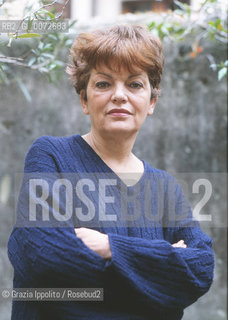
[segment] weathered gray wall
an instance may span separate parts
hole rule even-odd
[[[180,57],[179,52],[184,52],[183,47],[187,48],[187,43],[164,44],[166,62],[162,85],[162,93],[157,104],[155,114],[147,120],[136,141],[135,151],[138,156],[148,161],[153,166],[172,172],[194,173],[198,172],[218,174],[217,181],[225,174],[219,174],[226,171],[226,149],[227,145],[226,136],[227,112],[226,89],[226,81],[217,82],[216,75],[209,67],[209,63],[204,55],[189,60],[188,53]],[[84,134],[89,130],[89,119],[82,113],[78,98],[65,75],[57,86],[44,81],[42,76],[32,71],[15,69],[16,73],[21,76],[30,91],[33,101],[29,104],[16,86],[7,87],[3,85],[0,89],[0,205],[1,232],[0,237],[1,241],[0,254],[0,287],[12,287],[12,268],[8,260],[6,248],[9,235],[13,225],[15,214],[15,200],[13,187],[15,174],[22,171],[25,154],[32,142],[41,135],[69,135],[77,133]],[[201,226],[214,238],[214,249],[216,256],[216,266],[214,283],[210,291],[195,304],[185,310],[184,320],[219,320],[226,319],[226,252],[227,248],[226,235],[226,224],[222,229],[222,222],[218,225]],[[219,220],[223,222],[226,216],[224,192],[225,188],[222,179],[220,185],[216,186],[216,197],[221,200],[214,207]],[[220,60],[225,59],[225,46],[207,43],[206,45]],[[2,320],[10,320],[10,303],[1,302],[0,316]]]

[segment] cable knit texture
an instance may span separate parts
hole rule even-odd
[[[49,302],[14,301],[12,309],[12,320],[41,320],[52,319],[59,320],[88,319],[107,320],[112,319],[127,320],[177,320],[182,318],[184,308],[190,305],[209,290],[213,279],[214,259],[212,248],[212,241],[206,234],[202,232],[197,222],[191,223],[191,210],[189,206],[183,206],[184,196],[180,186],[173,177],[164,171],[153,168],[143,160],[145,170],[143,175],[135,186],[128,187],[116,176],[118,183],[107,189],[107,195],[116,195],[116,203],[109,203],[107,207],[110,214],[120,215],[120,194],[125,190],[130,196],[139,185],[149,176],[152,193],[150,210],[155,214],[162,209],[162,216],[160,220],[147,225],[145,218],[141,213],[137,223],[131,222],[120,227],[116,221],[114,224],[97,221],[95,229],[108,234],[112,255],[110,260],[103,259],[84,244],[82,240],[76,237],[73,227],[81,226],[77,218],[73,225],[55,227],[35,226],[20,227],[16,224],[11,234],[8,244],[8,250],[9,258],[14,268],[14,288],[20,288],[24,287],[71,288],[104,288],[104,301],[100,302],[59,301]],[[70,137],[57,137],[45,136],[38,139],[32,144],[26,156],[24,171],[25,175],[41,172],[43,176],[50,173],[74,173],[81,174],[86,173],[115,174],[85,141],[80,135],[74,135]],[[19,221],[23,216],[24,222],[28,215],[28,207],[25,194],[28,193],[28,183],[23,179],[18,204],[17,213]],[[176,216],[180,215],[184,209],[187,213],[184,219],[177,219],[174,225],[168,225],[167,218],[170,208],[168,204],[169,185],[172,185],[175,211]],[[137,196],[143,212],[146,210],[143,202],[145,191],[139,188]],[[176,248],[170,245],[182,239],[187,243],[187,248]],[[98,207],[98,191],[90,192],[96,211]],[[126,207],[131,209],[135,207],[132,197],[127,200],[123,197]],[[164,188],[157,187],[162,179]],[[74,201],[78,204],[78,200],[74,192]],[[122,183],[122,189],[119,193],[119,187]]]

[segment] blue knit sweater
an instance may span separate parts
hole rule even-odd
[[[175,226],[163,225],[157,221],[148,226],[142,218],[139,225],[119,227],[117,223],[108,226],[104,224],[96,225],[96,229],[108,234],[112,253],[112,260],[105,260],[86,246],[75,234],[73,226],[50,228],[46,227],[32,228],[28,227],[24,228],[15,226],[11,234],[8,245],[8,252],[10,260],[14,268],[14,288],[31,287],[66,288],[70,287],[99,288],[104,288],[104,301],[98,302],[60,301],[48,302],[14,301],[12,309],[12,320],[39,320],[52,319],[59,320],[88,319],[107,320],[111,319],[126,320],[177,320],[182,318],[184,308],[190,305],[209,290],[213,279],[214,259],[212,249],[212,240],[202,232],[197,222],[193,225],[189,222],[190,208],[188,218],[183,220],[177,219]],[[115,174],[86,142],[81,136],[75,135],[70,137],[53,137],[47,136],[39,138],[33,143],[26,156],[24,173],[82,173],[90,172]],[[166,219],[168,214],[167,193],[170,183],[174,188],[174,194],[175,214],[180,214],[183,196],[181,188],[170,175],[164,171],[152,168],[144,161],[145,171],[137,185],[142,182],[149,174],[154,196],[151,199],[151,210],[156,213],[159,205],[159,199],[163,198],[162,215],[162,222]],[[25,188],[22,182],[21,192],[18,203],[18,217],[26,215],[23,203]],[[182,239],[187,243],[187,248],[176,248],[170,245]],[[110,213],[119,213],[121,207],[118,203],[109,205]],[[164,183],[163,195],[158,187],[161,178]],[[135,185],[127,188],[130,193],[134,191]],[[117,186],[112,186],[113,193],[117,190]],[[93,199],[96,208],[97,197]],[[121,181],[116,175],[117,180],[121,185]]]

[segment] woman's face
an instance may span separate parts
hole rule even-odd
[[[84,100],[84,90],[81,91],[81,101],[84,113],[90,115],[92,131],[96,134],[106,135],[111,134],[137,133],[147,116],[152,114],[157,100],[157,98],[151,100],[151,89],[147,73],[137,68],[133,74],[125,69],[121,69],[119,73],[113,71],[105,66],[102,66],[95,69],[92,69],[87,88],[87,100]]]

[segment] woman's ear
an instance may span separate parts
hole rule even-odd
[[[86,92],[84,89],[80,91],[80,99],[83,111],[85,114],[89,114],[87,101]]]
[[[153,114],[156,103],[158,99],[158,96],[157,96],[153,98],[152,98],[150,102],[150,105],[149,106],[147,115],[149,116]]]

